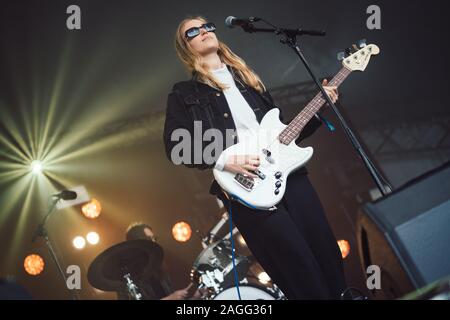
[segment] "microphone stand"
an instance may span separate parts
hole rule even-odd
[[[43,238],[51,256],[56,265],[61,276],[64,282],[64,284],[67,288],[67,280],[66,276],[58,259],[55,251],[48,236],[48,232],[46,228],[46,224],[51,215],[54,213],[56,205],[60,199],[60,197],[58,197],[54,199],[53,198],[47,213],[41,222],[38,226],[34,234],[32,241],[34,243],[37,238],[41,237]],[[73,300],[78,300],[73,290],[69,290],[71,294]]]
[[[358,139],[349,126],[324,89],[322,85],[318,80],[307,61],[297,43],[297,36],[307,35],[316,36],[323,36],[327,33],[323,31],[296,29],[291,29],[279,28],[275,26],[263,19],[257,18],[253,21],[257,21],[261,20],[274,28],[255,28],[252,23],[242,26],[243,30],[248,33],[263,32],[275,33],[277,35],[282,35],[283,37],[280,42],[287,45],[292,48],[301,61],[328,104],[336,115],[344,131],[354,148],[361,158],[365,166],[375,183],[377,187],[383,196],[387,196],[393,189],[389,183],[381,174],[377,169],[366,153]]]

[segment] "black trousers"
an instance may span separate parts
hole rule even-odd
[[[277,210],[273,212],[251,209],[235,201],[231,201],[233,221],[241,233],[252,253],[271,278],[284,293],[288,299],[339,299],[340,295],[346,286],[340,250],[326,218],[322,205],[314,189],[305,173],[297,172],[289,177],[286,192],[282,202],[277,205]],[[224,201],[227,206],[229,206],[229,201]]]

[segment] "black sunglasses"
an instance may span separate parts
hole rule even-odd
[[[193,27],[187,30],[186,29],[185,35],[188,40],[190,40],[194,38],[200,34],[200,29],[203,28],[208,32],[215,32],[216,28],[215,24],[211,22],[209,22],[204,24],[199,27]]]

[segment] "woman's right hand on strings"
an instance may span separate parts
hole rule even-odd
[[[253,178],[258,178],[258,176],[252,172],[257,170],[260,164],[259,156],[255,155],[233,155],[228,158],[223,170],[233,173],[237,173],[236,174],[240,173]]]

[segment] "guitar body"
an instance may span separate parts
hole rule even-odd
[[[245,138],[237,144],[225,150],[221,156],[227,158],[232,155],[258,155],[260,159],[260,166],[257,174],[260,178],[253,179],[242,175],[214,169],[213,172],[216,180],[225,192],[230,196],[251,208],[266,210],[270,210],[281,201],[285,193],[288,178],[291,173],[303,166],[310,160],[313,154],[313,148],[300,148],[295,144],[295,140],[299,135],[308,121],[315,115],[326,102],[322,94],[318,93],[310,103],[293,119],[289,125],[284,125],[279,119],[279,109],[273,109],[267,113],[260,124],[258,132],[253,136]],[[329,85],[338,87],[352,71],[364,71],[369,63],[371,56],[379,54],[380,48],[373,44],[367,45],[362,40],[360,45],[361,49],[347,57],[343,57],[343,67],[329,83]]]
[[[272,208],[281,201],[285,193],[288,177],[291,173],[305,165],[311,158],[314,150],[310,147],[306,148],[301,148],[296,145],[295,140],[288,145],[282,144],[278,139],[279,134],[287,127],[279,119],[279,109],[271,109],[261,121],[258,133],[245,141],[232,146],[224,151],[222,155],[227,160],[229,156],[236,155],[258,155],[260,158],[260,165],[259,170],[264,178],[248,179],[253,181],[253,186],[251,188],[243,182],[239,182],[236,174],[225,171],[213,170],[215,178],[218,183],[224,191],[244,204],[252,208],[267,210]],[[264,150],[270,151],[270,157],[268,157]]]

